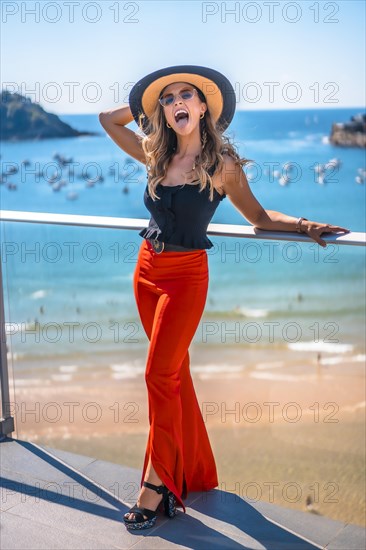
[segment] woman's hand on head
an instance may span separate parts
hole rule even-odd
[[[144,154],[139,136],[133,131],[126,127],[126,125],[134,120],[129,106],[123,106],[112,110],[99,113],[99,122],[114,142],[130,156],[143,164],[146,164],[146,159]]]

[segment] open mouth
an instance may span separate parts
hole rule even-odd
[[[182,109],[178,109],[175,113],[174,115],[176,123],[177,123],[178,127],[182,128],[183,127],[188,123],[189,117],[188,113],[186,110]]]

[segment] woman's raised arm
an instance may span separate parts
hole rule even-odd
[[[128,123],[132,121],[133,117],[129,106],[123,106],[107,111],[101,112],[99,115],[99,119],[100,123],[115,143],[129,155],[145,165],[146,163],[146,159],[141,144],[140,140],[137,134],[131,130],[125,127]]]

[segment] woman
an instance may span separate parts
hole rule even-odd
[[[221,135],[232,120],[235,110],[235,92],[226,77],[214,70],[197,66],[177,66],[158,70],[141,79],[131,90],[128,106],[100,113],[100,122],[112,139],[129,155],[147,166],[148,179],[143,201],[151,214],[149,226],[138,234],[143,238],[134,275],[134,294],[143,326],[150,341],[145,376],[148,391],[150,428],[141,479],[141,490],[136,504],[123,518],[128,529],[142,529],[155,525],[157,507],[163,502],[166,516],[174,517],[177,505],[185,511],[183,500],[190,491],[208,491],[218,485],[216,465],[189,371],[189,346],[204,310],[208,287],[208,263],[206,250],[213,246],[206,234],[207,227],[219,203],[227,196],[233,204],[252,225],[263,230],[305,232],[322,246],[327,246],[320,234],[350,230],[332,225],[286,215],[280,212],[265,210],[252,194],[242,167],[246,161],[241,159],[228,139]],[[134,118],[142,131],[141,137],[125,127]]]

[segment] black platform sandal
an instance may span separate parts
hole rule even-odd
[[[135,505],[124,515],[124,521],[128,529],[137,530],[153,527],[157,518],[157,509],[163,504],[165,515],[172,519],[176,514],[176,506],[175,495],[164,485],[157,486],[145,481],[143,483],[144,486],[154,490],[159,494],[163,494],[163,498],[157,507],[155,511]],[[126,515],[134,512],[135,518],[131,520]],[[143,516],[146,516],[146,520]]]

